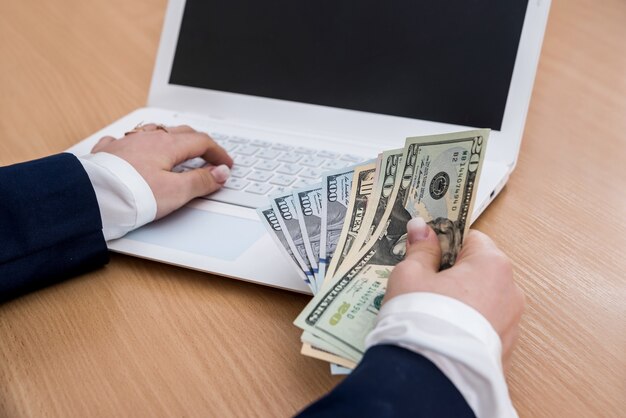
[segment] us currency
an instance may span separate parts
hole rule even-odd
[[[340,365],[345,368],[352,369],[356,368],[356,363],[322,349],[318,348],[307,343],[303,343],[301,350],[301,354],[310,357],[325,361],[331,363]]]
[[[309,332],[304,331],[301,336],[301,340],[303,344],[307,344],[312,346],[318,349],[333,353],[336,355],[351,361],[355,361],[359,358],[358,354],[351,351],[345,351],[336,345],[334,345],[330,342],[326,341],[322,338]]]
[[[369,243],[350,260],[351,265],[343,266],[337,272],[334,283],[328,284],[320,295],[326,294],[327,298],[320,298],[317,306],[311,309],[311,313],[304,318],[299,315],[295,324],[317,335],[344,351],[355,353],[359,357],[363,355],[365,337],[373,327],[382,303],[386,289],[386,282],[393,268],[404,256],[401,249],[404,242],[398,232],[406,236],[406,225],[408,218],[402,222],[400,215],[403,209],[404,198],[414,166],[415,160],[406,159],[413,152],[414,145],[409,149],[405,148],[395,167],[389,170],[389,177],[394,183],[383,181],[378,185],[382,188],[389,187],[389,194],[382,190],[380,197],[387,195],[388,203]],[[308,304],[303,313],[310,308]],[[327,314],[328,318],[320,319]]]
[[[265,207],[257,208],[257,212],[263,224],[280,251],[284,255],[288,258],[295,269],[299,277],[313,290],[311,281],[313,277],[312,273],[303,271],[299,263],[289,245],[272,207]]]
[[[294,191],[293,196],[298,218],[307,256],[312,267],[316,282],[316,287],[319,289],[321,285],[318,272],[318,265],[320,253],[321,224],[322,218],[322,189],[321,184]]]
[[[422,216],[444,241],[442,268],[446,267],[456,258],[464,236],[469,226],[468,217],[471,213],[489,130],[474,131],[407,139],[400,168],[402,175],[397,177],[390,200],[395,203],[387,207],[380,226],[366,246],[360,251],[347,268],[338,272],[331,285],[314,297],[294,322],[297,326],[346,351],[353,350],[361,355],[364,351],[365,336],[373,329],[386,290],[387,280],[395,264],[404,257],[406,250],[406,222],[413,216]],[[445,239],[450,239],[449,244],[445,244]]]
[[[353,245],[363,221],[368,207],[369,198],[372,194],[376,177],[376,163],[371,163],[356,168],[353,175],[352,188],[346,215],[336,249],[326,274],[331,277],[350,251]]]
[[[381,158],[380,176],[379,174],[374,192],[371,198],[372,202],[376,202],[376,207],[367,212],[366,216],[355,240],[354,248],[357,250],[363,247],[369,240],[374,233],[381,219],[384,214],[396,181],[396,176],[398,172],[398,166],[401,162],[402,156],[404,149],[399,149],[384,151]]]
[[[455,134],[441,135],[436,143],[422,144],[418,149],[418,153],[410,158],[416,158],[418,172],[413,175],[404,206],[410,218],[419,216],[423,218],[437,234],[442,251],[441,270],[453,266],[460,251],[464,237],[468,232],[487,142],[489,135],[489,130],[466,131],[460,140]],[[419,137],[406,139],[408,145],[422,142]]]
[[[326,277],[326,270],[331,261],[336,248],[346,214],[352,185],[352,179],[354,172],[354,166],[343,169],[327,173],[322,177],[322,215],[319,266],[319,273],[320,281],[324,281]]]
[[[346,375],[351,374],[351,373],[353,369],[351,368],[344,367],[340,365],[332,363],[331,362],[330,367],[331,375]]]
[[[313,275],[313,269],[308,259],[295,205],[294,196],[290,193],[271,197],[270,198],[272,208],[283,231],[290,248],[303,271]],[[314,278],[311,282],[314,295],[318,290]]]

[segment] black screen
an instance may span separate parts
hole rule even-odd
[[[169,83],[405,117],[480,127],[500,129],[528,0],[461,0],[451,1],[387,0],[328,0],[306,1],[282,0],[187,0]]]

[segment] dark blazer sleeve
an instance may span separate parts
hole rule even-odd
[[[108,253],[102,230],[102,225],[96,196],[87,174],[75,156],[64,153],[33,161],[0,168],[0,302],[100,266],[108,262]]]
[[[327,395],[311,405],[299,414],[299,417],[422,417],[453,418],[476,417],[459,391],[437,367],[423,356],[397,346],[389,345],[378,345],[369,349],[355,370]]]

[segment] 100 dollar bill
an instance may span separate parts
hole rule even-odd
[[[320,251],[321,228],[322,214],[322,188],[320,184],[297,190],[293,192],[293,197],[307,256],[311,265],[316,281],[316,286],[318,290],[321,285],[321,281],[319,277],[318,270]]]
[[[322,282],[326,280],[326,273],[327,267],[331,262],[339,239],[349,203],[349,199],[352,186],[352,180],[354,172],[354,166],[324,174],[322,180],[322,222],[320,246],[319,268],[318,273]]]
[[[376,172],[376,163],[372,163],[355,168],[352,181],[352,188],[348,206],[336,249],[325,275],[332,278],[337,266],[339,266],[350,251],[356,239],[358,233],[365,217],[368,206],[368,199],[373,194]]]
[[[293,196],[290,192],[289,194],[274,196],[270,198],[272,208],[288,243],[288,244],[301,268],[305,273],[308,272],[314,276],[312,267],[308,259],[304,242],[295,205],[295,201]],[[313,293],[318,291],[315,280],[311,281]]]
[[[313,291],[314,289],[312,284],[313,276],[311,272],[306,272],[302,270],[300,264],[295,256],[288,243],[284,233],[271,206],[265,207],[257,208],[257,212],[263,224],[276,244],[279,251],[287,257],[296,271],[298,275],[311,289]]]

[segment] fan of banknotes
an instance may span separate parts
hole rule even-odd
[[[280,249],[293,265],[294,271],[312,290],[314,297],[293,323],[302,329],[302,354],[350,369],[354,368],[365,352],[365,336],[373,329],[384,298],[387,280],[394,266],[403,259],[406,251],[406,223],[413,217],[422,217],[437,232],[442,250],[441,269],[449,267],[454,263],[468,228],[490,130],[484,129],[456,133],[407,138],[404,148],[384,151],[375,160],[324,174],[321,183],[270,198],[270,204],[257,210],[262,221]]]

